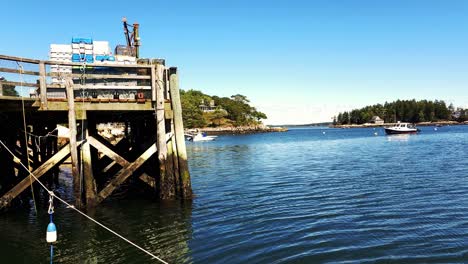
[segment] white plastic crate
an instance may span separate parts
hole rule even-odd
[[[72,54],[72,50],[69,51],[71,52],[55,52],[53,51],[49,52],[49,56],[58,56],[56,57],[71,56]]]
[[[111,52],[110,46],[108,41],[94,41],[93,44],[93,51],[95,55],[109,55]]]
[[[73,43],[72,46],[73,49],[82,49],[80,48],[87,49],[91,49],[92,51],[93,47],[93,44],[77,43]]]
[[[55,58],[50,58],[50,61],[63,62],[71,62],[71,57],[69,58],[59,58],[53,57]]]
[[[72,46],[69,44],[50,44],[50,51],[52,52],[56,52],[71,53],[72,51]]]
[[[93,54],[93,50],[91,49],[87,49],[81,48],[79,49],[73,49],[73,54],[87,54],[91,55]]]

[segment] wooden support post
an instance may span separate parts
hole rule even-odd
[[[169,69],[167,68],[166,67],[164,72],[165,84],[165,99],[169,99],[170,97],[170,86],[169,73]]]
[[[130,176],[139,168],[157,151],[156,144],[153,144],[142,154],[132,163],[130,163],[122,168],[115,176],[106,187],[105,187],[99,192],[97,202],[101,202],[105,199],[117,188]]]
[[[85,188],[86,206],[94,206],[96,201],[97,191],[96,185],[94,177],[92,163],[91,146],[89,142],[85,141],[82,147],[82,160],[83,164],[84,184]],[[89,125],[88,120],[83,122],[85,131],[85,137],[88,138],[89,136]]]
[[[68,103],[69,110],[68,113],[68,119],[70,134],[70,144],[69,144],[71,156],[72,173],[73,179],[75,202],[76,206],[81,207],[81,179],[79,174],[78,165],[78,159],[77,142],[76,138],[77,134],[77,130],[75,114],[75,108],[74,97],[73,82],[69,77],[66,81],[66,87]]]
[[[172,137],[166,142],[167,150],[167,160],[166,165],[167,177],[170,178],[173,183],[174,194],[175,196],[180,195],[180,189],[179,187],[180,183],[177,177],[175,176],[176,174],[174,170],[174,158],[173,137]]]
[[[164,94],[164,65],[160,64],[156,64],[156,82],[157,100],[155,105],[156,115],[157,145],[160,176],[160,186],[159,194],[161,199],[173,199],[175,195],[174,182],[172,175],[166,170],[167,156],[166,133],[165,123]]]
[[[70,154],[70,149],[65,146],[53,156],[31,173],[37,178],[39,178],[49,171],[50,169],[64,161]],[[0,209],[5,207],[9,205],[11,201],[26,189],[30,186],[30,181],[34,182],[36,179],[27,177],[20,182],[16,185],[1,198],[0,199]],[[78,145],[82,143],[79,141]]]
[[[0,82],[0,96],[3,96],[3,85],[1,81]]]
[[[173,112],[175,140],[177,147],[179,168],[181,187],[182,198],[187,199],[191,199],[192,197],[191,181],[189,171],[187,157],[185,142],[183,123],[182,116],[182,110],[178,84],[177,67],[170,67],[170,92]]]
[[[41,110],[46,110],[48,109],[47,94],[46,73],[46,70],[44,62],[40,62],[39,65],[39,82],[40,96],[41,106]]]
[[[153,102],[155,102],[157,99],[157,93],[158,77],[156,74],[156,65],[152,65],[151,68],[151,87],[152,97],[151,97]]]

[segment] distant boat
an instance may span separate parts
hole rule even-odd
[[[191,134],[187,134],[185,135],[187,140],[195,142],[202,141],[212,141],[216,139],[218,137],[216,136],[209,136],[204,133],[198,132],[200,133],[194,134],[196,135]]]
[[[413,134],[421,131],[412,124],[408,123],[404,123],[398,122],[395,126],[389,127],[384,127],[386,134]]]

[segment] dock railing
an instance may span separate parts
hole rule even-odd
[[[0,96],[4,96],[2,87],[8,86],[36,88],[28,94],[22,94],[21,96],[37,97],[40,102],[40,110],[48,110],[48,101],[66,101],[66,79],[70,77],[73,81],[74,96],[76,100],[87,102],[134,102],[157,101],[158,86],[163,84],[164,90],[163,96],[166,101],[169,97],[167,81],[167,75],[168,69],[164,65],[164,59],[140,59],[137,64],[89,63],[40,60],[4,55],[0,55],[0,78]],[[52,71],[53,66],[57,69],[70,69],[66,72]],[[1,62],[10,61],[10,64],[6,63]],[[26,75],[28,80],[24,81]]]

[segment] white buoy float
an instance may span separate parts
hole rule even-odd
[[[49,198],[49,204],[48,213],[50,218],[50,222],[47,227],[46,237],[46,241],[49,243],[55,243],[57,240],[57,232],[56,227],[53,221],[54,206],[53,203],[53,193],[51,194]],[[52,248],[53,248],[51,244],[51,255],[52,253]]]
[[[57,240],[57,233],[55,224],[52,222],[50,222],[47,227],[46,240],[49,243],[55,243]]]

